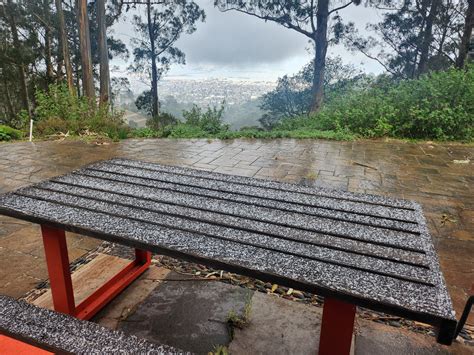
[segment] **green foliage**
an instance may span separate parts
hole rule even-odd
[[[435,11],[433,7],[434,1],[413,0],[404,2],[389,1],[384,3],[390,11],[383,12],[380,22],[368,24],[367,28],[371,35],[367,36],[360,35],[352,23],[350,31],[346,31],[345,36],[346,45],[351,49],[360,52],[383,65],[386,71],[399,78],[414,78],[427,70],[441,70],[449,68],[457,57],[459,49],[459,35],[464,27],[467,1],[438,1]],[[420,67],[422,54],[426,49],[426,68]],[[432,11],[434,15],[433,21],[430,25],[428,19]],[[424,44],[426,34],[429,34],[428,43]]]
[[[170,128],[170,127],[165,128],[163,132],[163,137],[178,138],[206,138],[211,136],[209,133],[204,131],[199,127],[187,124],[179,124],[174,127]]]
[[[138,128],[131,131],[131,136],[135,138],[158,138],[162,136],[160,132],[147,127],[145,128]]]
[[[183,116],[185,120],[186,125],[198,128],[204,132],[208,134],[216,134],[227,131],[230,127],[222,122],[222,118],[224,111],[224,103],[219,108],[215,107],[208,107],[206,111],[204,111],[195,104],[190,111],[183,111]]]
[[[227,346],[221,345],[214,347],[213,351],[209,352],[208,355],[229,355],[229,351]]]
[[[167,113],[159,113],[161,114],[156,117],[152,117],[148,118],[146,123],[147,127],[153,130],[158,130],[163,127],[174,125],[176,125],[179,121],[176,117],[171,114]]]
[[[90,103],[87,98],[71,95],[65,85],[50,85],[47,91],[38,90],[36,93],[35,126],[35,135],[44,136],[69,132],[70,135],[78,135],[91,132],[104,134],[113,139],[122,139],[128,136],[129,128],[125,126],[122,120],[122,112],[115,113],[111,113],[108,107],[95,108],[95,104]]]
[[[295,117],[303,115],[309,112],[311,102],[313,96],[312,89],[312,85],[314,69],[314,60],[305,65],[297,74],[291,76],[284,76],[278,79],[277,86],[274,90],[263,95],[262,100],[261,109],[267,111],[259,120],[260,124],[266,129],[271,129],[277,125],[283,118]],[[364,75],[352,65],[344,64],[341,57],[327,57],[326,62],[324,83],[325,93],[325,100],[328,101],[341,95],[354,86],[365,79]]]
[[[298,127],[303,121],[308,123],[316,129],[338,131],[344,130],[365,137],[377,137],[388,136],[400,138],[473,141],[474,136],[474,71],[474,66],[470,66],[465,70],[450,69],[442,72],[434,72],[419,79],[396,82],[389,80],[376,80],[366,87],[352,90],[326,104],[319,114],[309,119],[287,120],[280,126],[288,129]]]
[[[9,141],[13,139],[21,139],[23,135],[21,131],[5,125],[0,125],[0,141]]]
[[[229,331],[231,339],[235,338],[234,337],[235,331],[236,328],[240,329],[244,329],[248,325],[250,321],[250,317],[252,306],[252,296],[249,294],[247,294],[245,303],[243,311],[241,314],[238,314],[233,310],[230,311],[227,318],[227,324]]]

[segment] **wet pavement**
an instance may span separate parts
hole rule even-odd
[[[173,165],[188,166],[211,171],[270,179],[416,200],[422,204],[440,259],[443,272],[456,309],[459,313],[467,298],[469,290],[474,281],[474,174],[473,163],[474,147],[463,145],[369,141],[347,142],[338,142],[315,140],[239,140],[229,141],[207,140],[129,140],[102,145],[89,144],[79,141],[74,141],[0,144],[0,193],[56,176],[96,161],[120,156]],[[38,227],[28,223],[0,216],[0,293],[19,298],[37,284],[46,280],[47,276]],[[79,258],[99,245],[99,241],[79,236],[74,236],[68,239],[71,261]],[[474,325],[473,315],[468,321]]]

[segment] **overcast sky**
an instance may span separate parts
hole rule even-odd
[[[274,23],[261,20],[235,11],[223,13],[214,8],[212,0],[195,0],[206,11],[206,22],[197,24],[197,31],[191,35],[183,34],[175,45],[186,53],[186,65],[174,65],[166,77],[171,78],[181,77],[201,79],[206,78],[226,78],[256,80],[275,80],[282,75],[296,73],[300,68],[311,60],[311,46],[306,37],[292,30],[287,29]],[[353,21],[362,32],[368,22],[377,22],[380,18],[380,14],[375,10],[351,5],[340,13],[345,21]],[[383,70],[376,62],[366,59],[361,55],[356,55],[347,51],[343,46],[329,47],[328,55],[341,55],[345,63],[352,63],[367,72],[379,73]],[[129,43],[130,38],[134,36],[133,27],[131,23],[132,13],[128,13],[122,21],[113,26],[114,36],[121,38],[132,53],[132,47]],[[118,65],[122,68],[127,67],[121,60],[114,60],[112,64]]]

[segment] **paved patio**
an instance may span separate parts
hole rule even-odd
[[[271,179],[369,193],[412,199],[422,204],[439,254],[443,272],[456,309],[460,313],[474,278],[474,209],[473,190],[474,172],[472,160],[474,153],[474,147],[462,145],[421,144],[377,141],[337,142],[314,140],[237,140],[233,141],[201,140],[162,140],[130,140],[102,145],[89,144],[79,141],[74,141],[0,144],[0,193],[5,192],[61,174],[95,161],[120,156],[173,165],[180,165],[225,173]],[[20,298],[38,284],[47,280],[47,275],[38,226],[0,216],[0,293]],[[98,241],[85,237],[72,235],[68,240],[71,260],[78,260],[99,245]],[[474,324],[474,318],[472,314],[469,323]]]

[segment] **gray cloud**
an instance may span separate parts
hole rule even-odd
[[[197,24],[197,31],[191,35],[183,34],[176,44],[186,55],[186,66],[174,65],[169,75],[199,76],[248,77],[267,77],[273,80],[282,75],[296,72],[311,59],[311,55],[307,51],[311,46],[305,36],[271,22],[266,22],[260,19],[233,11],[224,13],[214,8],[212,0],[195,0],[205,11],[207,16],[206,22]],[[381,18],[379,11],[361,6],[357,7],[352,6],[340,13],[346,21],[354,21],[361,32],[366,35],[365,27],[368,22],[377,22]],[[361,67],[369,72],[381,72],[382,68],[374,61],[369,60],[359,53],[350,53],[341,44],[329,48],[328,55],[340,55],[345,62],[352,63]],[[114,26],[115,35],[125,41],[130,49],[129,39],[135,35],[131,21],[132,15],[138,11],[133,11],[125,14],[125,20],[118,23]]]
[[[271,22],[267,22],[251,16],[231,11],[223,13],[214,8],[209,1],[196,1],[205,9],[207,16],[206,22],[198,25],[198,30],[191,35],[183,35],[177,44],[186,53],[189,63],[196,63],[226,65],[242,65],[279,62],[297,56],[306,55],[307,39],[302,35]]]

